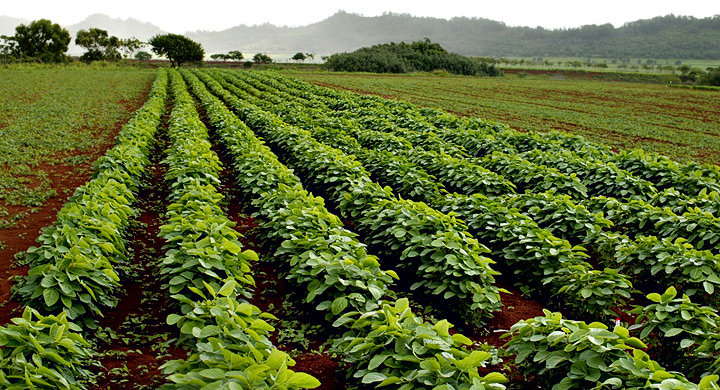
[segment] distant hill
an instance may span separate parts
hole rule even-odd
[[[616,28],[609,24],[583,26],[579,28],[557,30],[523,27],[509,27],[503,23],[481,18],[453,18],[449,20],[390,13],[374,17],[366,17],[341,11],[321,22],[301,27],[279,27],[268,24],[252,26],[243,25],[216,32],[201,31],[187,32],[187,36],[202,43],[208,52],[219,52],[233,50],[273,53],[293,53],[299,51],[325,54],[352,51],[362,47],[391,42],[410,42],[428,38],[449,50],[463,55],[497,57],[505,56],[542,57],[572,56],[576,57],[659,58],[673,58],[720,59],[720,16],[700,19],[692,17],[671,15],[631,22]]]
[[[0,35],[6,35],[10,36],[15,34],[15,27],[20,24],[25,24],[29,22],[28,20],[6,16],[0,16]]]
[[[578,28],[555,30],[525,27],[510,27],[501,22],[480,18],[457,17],[448,20],[428,17],[416,17],[406,14],[387,13],[381,16],[367,17],[341,11],[321,22],[299,27],[283,27],[267,24],[249,26],[241,25],[220,31],[202,31],[186,32],[186,36],[201,43],[208,54],[236,50],[246,53],[290,54],[298,52],[308,52],[320,55],[352,51],[376,44],[394,42],[411,42],[428,38],[449,50],[463,55],[495,57],[594,57],[629,58],[720,59],[720,16],[705,18],[669,15],[631,22],[616,28],[610,24],[582,26]],[[77,30],[95,27],[107,30],[110,34],[123,38],[135,37],[143,41],[163,32],[159,27],[130,18],[126,20],[95,14],[77,24],[66,27],[74,38]],[[28,21],[0,16],[0,33],[12,35],[17,24]],[[79,54],[83,50],[73,45],[69,54]]]
[[[75,36],[80,29],[100,28],[108,31],[109,35],[113,35],[119,38],[129,38],[134,37],[142,41],[146,41],[156,34],[166,33],[158,27],[150,23],[137,20],[132,18],[126,19],[113,18],[102,14],[92,14],[79,23],[63,27],[67,29],[73,39],[69,47],[68,54],[73,55],[78,55],[83,53],[84,49],[74,44]],[[27,24],[32,21],[4,16],[0,16],[0,35],[14,35],[16,26],[20,24]]]
[[[68,51],[69,54],[82,54],[84,49],[74,44],[75,37],[78,31],[83,29],[87,30],[91,28],[100,28],[108,31],[108,34],[120,38],[129,38],[133,37],[143,41],[149,40],[153,35],[166,33],[162,29],[150,23],[137,20],[132,18],[124,19],[114,18],[101,14],[94,14],[89,16],[81,22],[65,27],[69,32],[73,39]]]

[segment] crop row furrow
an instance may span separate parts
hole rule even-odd
[[[690,382],[683,375],[667,371],[640,349],[647,349],[647,344],[635,337],[630,337],[628,329],[617,325],[612,333],[605,326],[597,323],[586,324],[581,322],[564,320],[558,314],[548,313],[545,318],[539,317],[519,323],[513,327],[512,340],[509,346],[511,353],[517,353],[516,362],[527,368],[527,373],[541,376],[549,386],[559,383],[568,388],[579,386],[587,380],[614,386],[639,386],[643,384],[656,387],[678,385],[690,388],[705,388],[718,380],[717,376],[707,375],[698,385]],[[652,334],[672,339],[669,348],[687,349],[688,356],[675,359],[686,363],[698,357],[702,363],[693,374],[705,372],[712,367],[716,337],[720,333],[714,324],[717,318],[717,311],[707,308],[701,308],[686,297],[678,298],[671,287],[663,294],[648,294],[651,305],[633,310],[643,314],[647,320],[631,327],[640,331],[643,339],[653,343]],[[537,232],[530,226],[523,226],[522,215],[508,208],[493,214],[493,207],[503,207],[501,198],[492,201],[479,195],[470,196],[454,195],[450,207],[478,211],[468,222],[468,226],[491,232],[499,243],[509,235],[507,229],[495,227],[504,225],[502,220],[491,220],[504,214],[512,221],[522,221],[516,227],[522,230],[511,233],[531,237]],[[708,324],[706,331],[691,330],[691,327],[673,328],[681,324],[680,315],[672,317],[662,314],[664,310],[679,310],[680,306],[688,310],[681,316]],[[356,147],[346,134],[324,128],[311,131],[327,140],[339,135],[340,146],[348,150]],[[677,363],[663,354],[663,361],[675,368]],[[543,247],[529,241],[528,247]],[[312,124],[308,120],[303,127],[310,129]],[[303,115],[302,121],[307,121],[307,113],[295,113]],[[254,73],[253,78],[262,79],[260,75]],[[274,105],[282,102],[274,99]],[[662,342],[653,348],[661,348]],[[600,218],[595,214],[589,218]],[[561,255],[562,251],[552,248]],[[360,160],[362,153],[356,153]],[[509,251],[515,250],[510,244]],[[390,101],[387,106],[395,106]]]
[[[234,102],[236,98],[206,74],[197,72],[203,83],[187,72],[185,76],[232,157],[238,184],[264,220],[263,227],[265,238],[275,251],[273,256],[288,272],[288,278],[307,292],[306,302],[314,303],[341,335],[334,341],[334,348],[342,352],[345,360],[351,363],[351,375],[362,383],[378,386],[392,385],[400,389],[421,389],[444,385],[460,388],[474,384],[490,389],[502,389],[505,377],[494,372],[480,377],[477,370],[490,356],[488,352],[468,351],[463,347],[471,341],[459,334],[450,335],[448,329],[452,326],[445,320],[429,323],[413,313],[406,299],[387,301],[395,296],[391,288],[394,272],[380,270],[378,259],[368,253],[353,233],[345,229],[339,218],[328,212],[320,198],[316,198],[303,189],[298,178],[277,160],[276,156],[253,133],[250,129],[224,106],[221,101],[209,93],[203,84],[227,102]]]
[[[144,183],[145,171],[149,163],[148,155],[164,110],[167,93],[167,74],[160,70],[146,102],[122,129],[113,147],[95,163],[96,173],[88,183],[78,188],[57,214],[57,222],[43,230],[37,240],[40,246],[27,249],[22,260],[31,266],[27,277],[16,285],[16,292],[26,306],[22,317],[13,319],[13,324],[0,328],[0,384],[3,388],[16,389],[32,387],[67,389],[83,389],[90,374],[86,369],[93,352],[82,334],[97,327],[97,318],[103,311],[115,307],[118,300],[119,278],[116,267],[128,267],[127,239],[129,229],[137,213],[135,206],[136,196]]]
[[[518,275],[515,279],[524,289],[544,293],[546,299],[552,296],[565,307],[584,314],[612,313],[611,308],[624,304],[624,300],[630,296],[631,285],[625,276],[619,274],[614,270],[596,271],[584,260],[587,256],[580,248],[576,248],[542,230],[528,218],[506,209],[490,199],[481,197],[488,207],[480,208],[487,213],[491,212],[496,224],[483,229],[477,221],[479,213],[467,208],[458,208],[460,217],[465,221],[473,234],[489,244],[494,251],[493,257],[504,259],[503,268]],[[325,117],[322,111],[300,107],[294,111],[287,111],[292,105],[274,105],[284,118],[305,128],[329,142],[331,146],[351,144],[343,130],[352,122],[347,121],[339,123]],[[368,167],[367,156],[375,156],[373,161],[379,172],[388,166],[373,150],[358,147],[348,150]],[[401,191],[408,187],[405,182],[414,182],[413,178],[391,177],[381,173],[377,175],[382,179],[398,179],[382,182]],[[440,209],[456,204],[459,196],[452,197],[440,196],[428,198],[429,204]],[[510,236],[505,240],[498,240],[494,230],[511,223],[514,229],[508,229]],[[253,94],[244,94],[250,100]],[[549,285],[550,289],[538,287]],[[397,163],[397,155],[392,162]]]
[[[500,308],[499,295],[493,276],[497,274],[491,267],[492,261],[480,254],[489,251],[466,232],[462,222],[434,210],[424,204],[395,198],[390,188],[383,188],[371,180],[367,171],[353,157],[319,142],[308,132],[286,124],[274,114],[236,98],[229,104],[246,123],[265,137],[284,154],[291,165],[303,174],[313,187],[325,193],[338,207],[346,217],[355,221],[358,227],[370,242],[370,246],[388,259],[398,259],[398,266],[409,274],[415,273],[413,288],[427,294],[440,295],[447,299],[451,298],[457,303],[456,310],[474,322],[483,322]],[[373,220],[366,217],[367,212],[385,216],[380,220]],[[403,220],[394,220],[396,214],[408,216]]]
[[[168,167],[165,177],[170,193],[166,216],[167,221],[160,229],[160,235],[167,243],[164,248],[166,252],[160,264],[160,275],[165,282],[164,286],[177,305],[179,313],[168,316],[167,323],[178,327],[182,342],[190,346],[191,352],[188,358],[166,362],[162,367],[170,382],[162,388],[210,388],[267,389],[280,387],[291,389],[318,387],[319,382],[307,374],[294,372],[287,367],[295,364],[287,353],[277,350],[268,339],[268,333],[275,329],[264,320],[273,318],[245,300],[249,295],[248,287],[254,285],[249,262],[259,259],[252,250],[243,250],[233,223],[228,219],[220,205],[222,198],[216,187],[220,184],[219,173],[222,168],[217,156],[211,149],[207,130],[201,121],[181,75],[176,71],[171,71],[171,89],[174,100],[168,131],[171,143],[164,162]]]

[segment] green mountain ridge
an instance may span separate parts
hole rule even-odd
[[[202,43],[208,52],[235,50],[272,53],[312,52],[325,54],[350,51],[380,43],[397,42],[410,42],[428,38],[449,50],[463,55],[495,57],[574,57],[720,59],[720,15],[708,18],[669,15],[631,22],[617,28],[608,23],[603,25],[588,25],[577,28],[554,30],[525,27],[509,27],[503,23],[487,19],[461,17],[444,19],[388,13],[380,16],[366,17],[341,11],[318,23],[300,27],[279,27],[268,24],[256,26],[239,26],[221,31],[199,31],[186,33],[189,37]]]
[[[241,25],[219,31],[187,31],[186,36],[201,43],[209,54],[239,50],[245,53],[289,54],[299,52],[309,52],[321,55],[351,51],[376,44],[403,41],[408,43],[426,38],[440,44],[449,51],[464,55],[490,57],[573,57],[699,59],[720,60],[720,15],[704,18],[669,15],[635,21],[616,27],[610,24],[581,26],[577,28],[551,30],[538,27],[510,27],[502,22],[481,18],[458,17],[446,19],[391,13],[369,17],[340,11],[329,18],[306,26],[288,27],[265,24],[249,26]],[[73,26],[67,26],[73,36],[79,28],[99,27],[120,38],[136,37],[142,40],[163,32],[159,27],[133,19],[122,20],[96,14]],[[11,22],[14,18],[0,18],[0,31],[9,28],[4,21]]]

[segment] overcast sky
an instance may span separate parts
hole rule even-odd
[[[95,0],[44,0],[38,1],[0,0],[0,14],[30,20],[45,18],[64,25],[76,24],[92,13],[100,13],[123,19],[131,17],[146,22],[150,22],[169,32],[180,33],[197,30],[221,30],[241,24],[250,25],[268,23],[289,26],[299,26],[318,22],[341,10],[366,16],[377,16],[386,12],[405,13],[417,16],[448,18],[459,16],[486,18],[503,22],[510,26],[540,26],[551,29],[577,27],[582,25],[612,23],[616,28],[629,21],[670,14],[691,16],[702,18],[720,14],[720,2],[716,0],[616,0],[590,1],[566,0],[444,0],[438,1],[394,0],[253,0],[249,1],[235,0],[117,0],[113,1]]]

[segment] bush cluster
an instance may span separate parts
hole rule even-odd
[[[421,71],[428,72],[439,70],[444,70],[454,74],[466,75],[501,76],[501,72],[490,64],[475,61],[455,53],[448,52],[440,45],[427,39],[409,44],[403,42],[397,43],[381,44],[363,48],[351,53],[332,54],[326,61],[326,66],[333,71],[368,72],[381,73],[405,73]]]

